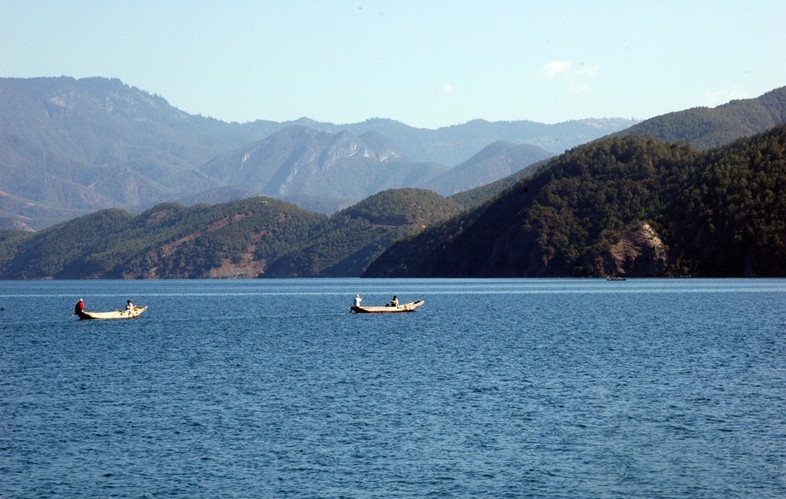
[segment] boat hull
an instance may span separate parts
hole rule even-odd
[[[396,306],[354,306],[350,307],[350,312],[361,313],[399,313],[412,312],[425,303],[423,300],[407,303]]]
[[[83,311],[77,314],[81,320],[109,320],[132,319],[138,318],[147,309],[146,305],[145,307],[136,307],[131,311],[92,312]]]

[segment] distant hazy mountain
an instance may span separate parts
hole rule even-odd
[[[146,206],[164,199],[216,187],[216,183],[202,174],[194,167],[208,158],[252,140],[251,130],[205,118],[188,115],[168,105],[164,99],[125,85],[118,80],[95,78],[77,80],[64,78],[0,79],[0,207],[3,215],[36,228],[102,208],[116,206],[129,208]]]
[[[464,161],[494,142],[501,141],[513,144],[530,144],[555,154],[606,135],[625,129],[637,123],[638,120],[614,118],[574,120],[555,124],[546,124],[529,121],[509,121],[491,122],[484,120],[474,120],[466,123],[432,129],[413,128],[396,121],[384,119],[372,119],[361,123],[348,125],[338,125],[319,123],[308,120],[298,120],[297,124],[305,125],[311,128],[334,132],[345,130],[357,135],[373,131],[390,138],[398,145],[405,156],[421,161],[429,161],[452,166]]]
[[[227,185],[243,186],[247,190],[292,201],[302,206],[301,201],[325,199],[328,192],[334,201],[346,206],[383,190],[410,186],[427,188],[446,195],[485,185],[507,176],[533,163],[553,155],[539,147],[496,142],[468,160],[454,167],[430,163],[417,163],[406,158],[392,141],[375,132],[367,132],[358,138],[346,131],[330,133],[294,125],[232,153],[215,158],[200,168],[205,175]]]
[[[382,190],[421,184],[439,174],[449,170],[448,166],[413,162],[403,156],[397,146],[388,139],[374,132],[368,132],[359,138],[346,131],[331,133],[298,126],[290,127],[232,153],[214,158],[200,168],[201,172],[225,185],[236,185],[255,192],[279,198],[291,196],[329,197],[355,202]]]
[[[226,203],[233,201],[257,197],[253,192],[233,186],[226,186],[200,192],[194,195],[186,196],[176,200],[176,203],[186,206],[192,206],[198,204],[203,204],[212,205]],[[310,210],[313,211],[322,211],[320,210]]]
[[[307,202],[309,207],[330,211],[360,199],[371,190],[397,186],[422,186],[435,176],[474,155],[493,142],[502,140],[515,144],[535,144],[549,151],[559,151],[631,125],[631,120],[587,120],[551,125],[523,121],[491,123],[480,121],[432,130],[415,128],[390,120],[370,120],[359,124],[337,125],[304,119],[283,123],[263,121],[241,124],[190,115],[170,106],[164,98],[126,85],[117,79],[60,77],[56,78],[0,78],[0,227],[40,228],[109,206],[138,212],[164,200],[185,199],[228,186],[253,194],[285,192],[284,198]],[[253,191],[246,185],[225,183],[236,178],[259,182],[267,173],[234,171],[225,161],[233,161],[240,150],[259,168],[272,168],[277,157],[280,168],[263,190]],[[309,160],[305,152],[298,158],[298,150],[317,152],[325,156]],[[255,147],[270,156],[263,159],[253,151]],[[296,125],[301,132],[284,131]],[[361,147],[365,152],[359,154],[350,148]],[[311,171],[296,170],[308,164]],[[381,172],[391,168],[388,178]]]
[[[553,156],[554,155],[539,147],[526,144],[514,144],[498,141],[488,146],[471,158],[422,185],[444,195],[449,195],[483,186],[516,173],[527,166]]]

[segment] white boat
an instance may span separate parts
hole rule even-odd
[[[146,311],[148,307],[135,307],[131,310],[103,312],[94,312],[82,311],[75,314],[82,320],[106,320],[129,319],[135,319],[145,311]]]
[[[425,303],[423,299],[418,301],[392,306],[394,305],[376,306],[354,306],[350,307],[350,312],[361,313],[390,313],[413,312],[417,308],[421,306]]]

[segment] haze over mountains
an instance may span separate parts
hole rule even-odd
[[[337,125],[304,119],[286,123],[263,121],[241,124],[190,115],[170,106],[164,98],[129,86],[116,79],[27,78],[0,78],[0,226],[37,229],[109,206],[138,212],[163,201],[225,201],[255,195],[274,196],[320,212],[331,213],[382,190],[394,187],[427,187],[445,195],[486,184],[530,164],[574,146],[630,126],[635,121],[620,119],[592,119],[549,125],[525,121],[492,123],[480,120],[436,130],[418,129],[390,120],[376,119],[357,124]],[[498,162],[483,154],[475,165],[469,161],[486,147],[499,142],[508,143]],[[457,176],[450,173],[461,162]]]
[[[38,232],[0,231],[0,278],[105,278],[355,276],[676,276],[786,276],[786,118],[786,86],[752,99],[736,101],[711,109],[693,109],[657,117],[553,156],[532,161],[532,145],[495,141],[452,168],[433,161],[407,161],[403,146],[378,129],[353,132],[287,124],[258,140],[244,141],[238,135],[258,133],[270,123],[226,124],[173,111],[136,150],[133,141],[87,144],[66,140],[74,130],[62,126],[55,135],[31,132],[25,142],[17,132],[3,134],[3,139],[46,166],[48,154],[29,146],[44,135],[60,139],[57,147],[83,162],[88,151],[96,158],[149,158],[148,173],[126,166],[124,194],[133,193],[135,174],[155,187],[190,182],[223,182],[221,187],[194,193],[189,200],[214,201],[251,194],[245,187],[263,191],[269,196],[211,205],[160,204],[138,215],[117,209],[102,210]],[[81,130],[93,128],[102,137],[134,135],[98,125],[114,115],[106,109],[122,109],[124,125],[133,115],[142,129],[152,107],[171,110],[156,97],[140,92],[143,103],[123,106],[115,96],[84,120]],[[272,198],[289,196],[330,205],[371,187],[386,189],[330,216]],[[220,151],[195,169],[184,159],[195,153],[181,142],[162,140],[161,135],[176,136],[181,128],[189,129],[189,137],[203,137],[194,147]],[[424,183],[416,188],[385,185],[385,177],[367,173],[373,168],[393,170]],[[170,146],[162,155],[178,166],[165,166],[159,175],[146,141]],[[55,99],[41,120],[57,116],[68,99]],[[366,173],[363,183],[344,185],[334,180],[357,176],[358,171]],[[340,193],[335,200],[323,196],[320,188]],[[7,195],[0,199],[10,207],[14,198]],[[41,191],[65,193],[50,185]],[[478,171],[498,179],[488,183]],[[93,172],[111,171],[106,164]]]

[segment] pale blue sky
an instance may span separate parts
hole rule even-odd
[[[614,1],[434,0],[399,1],[333,0],[220,0],[0,0],[0,77],[61,76],[118,78],[130,85],[160,95],[185,112],[231,121],[312,119],[342,124],[378,117],[398,120],[412,126],[434,128],[480,118],[492,121],[525,119],[548,123],[591,117],[644,118],[697,106],[714,106],[736,98],[751,98],[786,84],[786,0],[705,1],[701,0]]]

